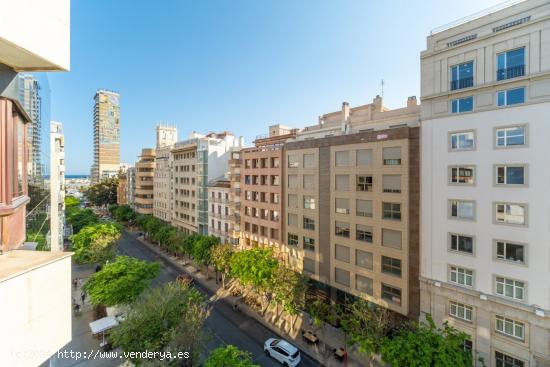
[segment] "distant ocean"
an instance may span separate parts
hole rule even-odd
[[[89,175],[65,175],[65,178],[68,179],[85,179],[89,178]]]

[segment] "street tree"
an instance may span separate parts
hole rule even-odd
[[[115,260],[107,264],[98,272],[93,274],[91,278],[84,284],[83,289],[88,294],[92,304],[96,306],[99,305],[111,306],[123,304],[131,304],[149,285],[150,280],[155,278],[159,274],[160,263],[151,263],[126,256],[117,256]]]
[[[290,316],[289,322],[293,330],[294,323],[293,316],[297,316],[299,310],[304,308],[305,302],[305,294],[307,287],[307,279],[302,275],[282,264],[279,264],[275,275],[275,279],[273,287],[274,299],[278,306],[280,304],[285,312]]]
[[[209,266],[211,263],[211,249],[215,246],[219,244],[219,239],[214,236],[199,236],[198,240],[194,244],[192,253],[194,261],[199,265],[206,268],[206,274],[208,277],[209,270]]]
[[[219,347],[213,350],[206,361],[203,367],[261,367],[258,364],[254,364],[250,352],[243,351],[232,345],[227,345],[224,347]]]
[[[277,271],[278,265],[277,260],[273,257],[272,250],[268,248],[253,248],[253,249],[237,252],[232,257],[230,262],[231,274],[233,277],[238,279],[243,286],[250,286],[258,294],[265,294],[272,290]]]
[[[171,237],[176,234],[176,230],[173,226],[163,224],[158,228],[154,234],[153,233],[152,239],[158,243],[160,247],[166,247]]]
[[[71,225],[73,229],[73,233],[76,234],[83,228],[87,226],[99,223],[99,219],[95,213],[90,209],[72,208],[67,214],[67,222]]]
[[[84,190],[84,192],[89,202],[96,206],[100,207],[104,207],[112,204],[116,204],[117,196],[118,178],[112,178],[108,178],[96,184],[91,186]]]
[[[222,287],[225,288],[226,275],[230,272],[230,264],[233,253],[233,246],[227,243],[225,244],[219,244],[211,248],[211,261],[216,271],[220,272],[222,277]]]
[[[442,328],[437,328],[431,316],[427,315],[426,321],[415,325],[411,328],[406,328],[402,330],[393,337],[387,337],[383,338],[380,349],[382,360],[392,366],[400,366],[421,367],[425,366],[438,367],[454,366],[457,367],[468,367],[472,366],[472,355],[470,351],[465,350],[463,346],[468,337],[465,333],[452,328],[446,321]]]
[[[74,258],[76,262],[81,263],[93,264],[97,263],[102,264],[114,257],[115,247],[120,237],[121,232],[119,226],[113,223],[101,223],[92,225],[85,227],[76,234],[71,236],[72,248],[75,253]]]
[[[133,303],[127,316],[110,334],[113,345],[120,348],[125,352],[146,350],[151,352],[172,351],[186,351],[190,353],[190,359],[183,362],[189,366],[196,364],[203,349],[205,338],[203,331],[203,324],[209,312],[203,297],[197,290],[176,282],[172,282],[160,287],[151,289],[145,292]],[[154,361],[143,359],[136,355],[131,361],[138,365]],[[182,360],[173,362],[181,366]]]

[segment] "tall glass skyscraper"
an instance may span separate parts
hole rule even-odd
[[[94,162],[91,168],[91,179],[92,183],[96,183],[106,178],[117,176],[120,164],[120,106],[119,102],[120,96],[118,93],[101,89],[96,92],[94,99],[94,109],[93,113],[94,129]]]

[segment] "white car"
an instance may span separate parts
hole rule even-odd
[[[282,339],[270,338],[264,344],[264,350],[267,355],[275,359],[285,366],[292,367],[298,366],[301,361],[300,351],[293,345]]]

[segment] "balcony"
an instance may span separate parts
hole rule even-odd
[[[473,86],[473,77],[466,77],[468,78],[464,78],[451,81],[451,90],[456,90],[461,89],[468,88]]]
[[[519,66],[515,66],[506,68],[498,69],[497,72],[497,80],[503,80],[510,79],[523,76],[525,75],[525,65],[517,65]]]

